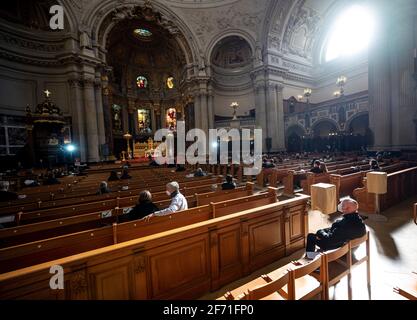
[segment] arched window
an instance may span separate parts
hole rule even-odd
[[[366,7],[359,5],[354,5],[342,13],[336,20],[331,29],[325,48],[324,57],[325,63],[341,57],[346,57],[358,53],[367,49],[375,28],[375,23],[373,15]]]
[[[173,89],[174,87],[174,77],[171,76],[167,78],[167,82],[166,82],[168,89]]]
[[[147,78],[143,76],[138,76],[136,80],[137,87],[140,88],[147,88],[148,82]]]

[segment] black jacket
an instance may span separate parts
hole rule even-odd
[[[320,238],[319,243],[320,247],[325,250],[329,250],[338,248],[342,246],[348,241],[365,235],[366,231],[366,227],[362,219],[358,213],[352,213],[350,214],[346,214],[341,218],[335,221],[330,228],[322,229],[317,231],[316,235]]]
[[[152,202],[143,202],[145,203],[140,203],[135,206],[131,211],[126,214],[126,215],[127,216],[122,218],[122,222],[126,221],[130,221],[134,220],[141,219],[150,214],[156,212],[154,211],[159,211],[159,208]]]
[[[318,167],[314,167],[309,171],[316,174],[320,174],[324,172]]]
[[[234,183],[230,183],[226,182],[221,185],[222,190],[232,190],[236,188],[236,184]]]

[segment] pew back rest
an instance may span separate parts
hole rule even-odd
[[[269,187],[268,192],[255,195],[247,196],[233,199],[216,203],[211,203],[212,208],[213,212],[213,217],[216,218],[224,216],[238,212],[258,207],[263,206],[277,202],[277,192],[276,188]]]
[[[117,229],[117,238],[119,242],[127,241],[146,236],[170,230],[181,227],[208,220],[212,218],[212,211],[210,205],[206,205],[174,213],[168,216],[154,217],[148,221],[139,220],[118,224]]]
[[[195,194],[196,200],[196,205],[199,206],[209,204],[213,202],[217,203],[218,202],[225,201],[229,199],[234,198],[242,197],[251,195],[253,192],[254,183],[246,183],[247,186],[238,188],[231,190],[224,190],[214,191],[205,193]]]

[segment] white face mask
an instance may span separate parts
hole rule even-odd
[[[337,209],[339,212],[343,213],[342,204],[343,203],[339,203]]]

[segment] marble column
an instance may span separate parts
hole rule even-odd
[[[276,127],[277,125],[277,138],[276,136],[278,152],[279,151],[285,151],[285,130],[284,109],[284,103],[283,88],[285,88],[281,85],[277,85],[277,115],[278,117]]]
[[[370,127],[374,135],[373,150],[394,150],[417,149],[413,118],[416,114],[417,102],[415,87],[416,83],[413,79],[414,59],[414,48],[417,47],[415,18],[417,10],[417,5],[415,1],[404,0],[399,7],[393,2],[382,2],[380,6],[382,24],[378,35],[370,49],[369,64],[369,89],[370,111]]]
[[[97,112],[98,135],[99,141],[99,148],[101,157],[103,160],[102,148],[103,146],[106,142],[105,125],[104,120],[103,103],[102,94],[102,88],[100,79],[96,78],[95,87],[96,108]]]
[[[201,110],[201,119],[200,121],[201,125],[199,128],[203,130],[206,134],[208,138],[209,119],[208,104],[208,96],[206,91],[204,91],[200,94],[201,102],[200,108]]]
[[[391,145],[391,97],[390,68],[390,51],[393,49],[389,47],[387,34],[389,34],[389,27],[387,23],[381,24],[382,30],[376,34],[373,45],[369,49],[369,122],[370,128],[373,134],[373,150],[389,149]]]
[[[269,82],[267,89],[268,89],[267,96],[266,112],[267,130],[267,136],[264,138],[271,138],[271,151],[274,152],[278,150],[278,145],[277,141],[278,135],[278,122],[277,124],[278,119],[277,84],[273,82]]]
[[[82,84],[78,79],[74,79],[69,81],[70,85],[71,95],[73,104],[72,111],[72,122],[74,135],[73,140],[77,141],[80,158],[82,162],[87,162],[87,152],[86,131],[86,127],[85,114],[83,110],[83,99]]]
[[[100,162],[99,151],[99,140],[98,131],[97,114],[95,96],[94,83],[94,79],[84,79],[84,88],[83,92],[84,102],[84,112],[86,121],[86,125],[87,147],[87,162]]]
[[[255,97],[256,119],[256,127],[262,129],[263,141],[263,152],[267,151],[265,140],[267,138],[268,130],[266,114],[266,110],[265,83],[263,82],[258,82],[255,87]]]
[[[196,94],[195,96],[194,105],[194,109],[195,127],[193,128],[201,128],[201,98],[199,94]]]
[[[106,138],[105,140],[108,147],[108,158],[110,159],[114,159],[113,156],[113,128],[111,110],[110,108],[109,89],[106,82],[103,87],[103,92],[102,90],[103,96],[102,95],[103,103],[103,113],[105,126],[105,130]]]
[[[209,129],[213,129],[214,127],[215,107],[214,109],[214,96],[212,90],[210,90],[208,94],[208,127]]]

